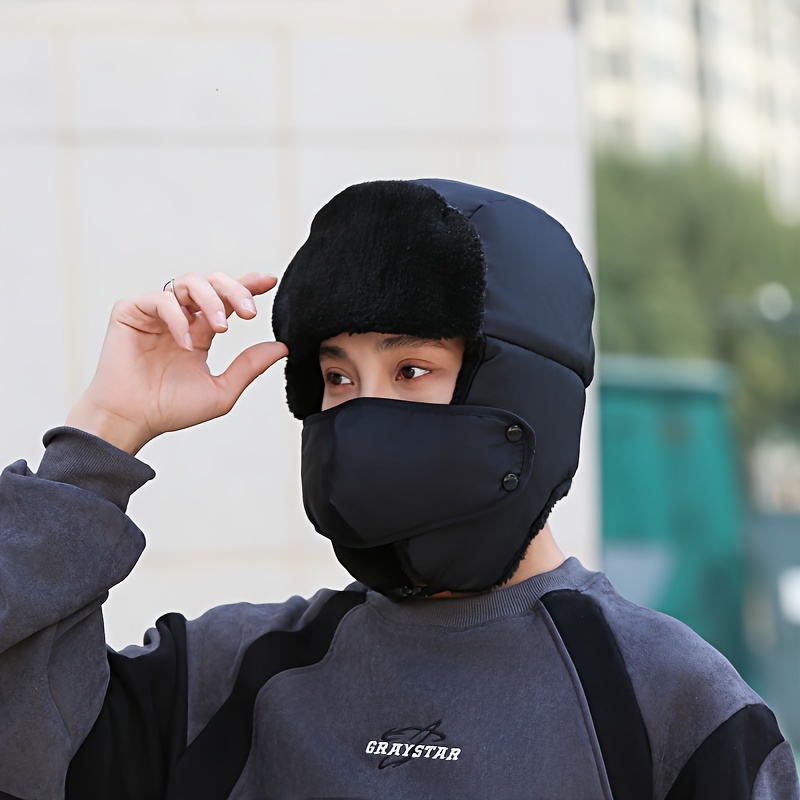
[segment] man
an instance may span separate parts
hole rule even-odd
[[[770,712],[720,655],[678,622],[623,601],[604,578],[561,554],[546,524],[549,511],[567,492],[576,467],[585,387],[593,376],[592,287],[582,260],[564,229],[541,210],[508,195],[449,181],[389,181],[350,186],[322,209],[282,281],[273,312],[277,340],[247,349],[219,379],[209,375],[204,354],[232,312],[251,319],[254,299],[276,283],[271,277],[184,276],[154,294],[115,307],[96,376],[62,428],[49,433],[38,476],[17,461],[0,482],[3,588],[0,789],[20,798],[431,798],[800,798],[792,755]],[[304,421],[302,480],[307,514],[359,584],[276,605],[221,607],[188,624],[179,614],[161,618],[142,647],[105,653],[99,607],[108,588],[128,574],[142,549],[141,535],[124,513],[129,494],[154,475],[134,454],[154,436],[226,413],[249,382],[286,353],[289,409]]]

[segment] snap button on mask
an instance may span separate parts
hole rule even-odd
[[[503,488],[508,491],[512,491],[516,489],[519,483],[517,475],[513,473],[509,473],[504,477],[502,482]]]
[[[523,434],[522,429],[517,425],[511,425],[506,431],[506,437],[511,443],[518,442],[522,438]]]

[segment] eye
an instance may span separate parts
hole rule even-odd
[[[333,371],[328,371],[325,375],[326,382],[335,386],[352,385],[353,381],[341,373]]]
[[[404,380],[411,380],[422,376],[429,373],[430,370],[411,365],[407,365],[399,368],[399,375]]]

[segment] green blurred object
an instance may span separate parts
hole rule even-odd
[[[786,225],[775,219],[759,185],[719,165],[704,160],[651,162],[598,153],[595,162],[598,314],[598,335],[604,351],[662,358],[704,358],[724,361],[736,371],[736,389],[731,406],[738,441],[748,447],[772,430],[788,431],[800,439],[800,371],[797,367],[800,317],[800,225]],[[773,306],[764,290],[772,285],[785,295]]]
[[[761,692],[769,703],[773,705],[784,733],[793,743],[796,755],[800,760],[800,514],[759,513],[754,515],[748,551],[751,577],[749,589],[748,640],[757,660],[762,683]]]
[[[686,359],[675,360],[603,355],[600,361],[602,468],[602,523],[604,570],[621,593],[632,601],[679,618],[729,658],[747,680],[749,665],[742,624],[742,518],[736,460],[726,403],[733,384],[730,371],[718,362]]]

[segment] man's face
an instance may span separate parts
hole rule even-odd
[[[448,404],[451,400],[464,353],[464,340],[459,338],[435,340],[406,336],[372,333],[359,334],[341,334],[323,341],[320,346],[319,357],[324,383],[322,410],[331,408],[351,399],[362,397],[374,397],[431,403]]]

